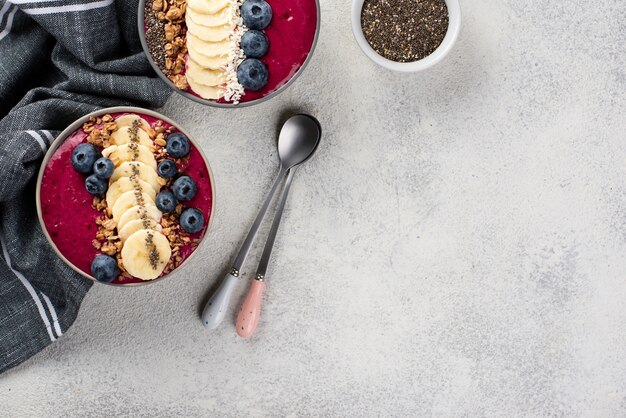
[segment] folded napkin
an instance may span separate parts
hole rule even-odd
[[[0,373],[22,362],[60,337],[75,320],[81,302],[92,283],[68,267],[56,256],[44,237],[37,219],[35,204],[35,182],[42,159],[51,142],[59,132],[80,116],[99,108],[119,105],[162,106],[169,95],[169,88],[155,75],[141,49],[137,31],[137,0],[0,0],[0,305]]]

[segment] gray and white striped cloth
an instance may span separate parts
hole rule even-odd
[[[16,366],[60,337],[74,321],[83,298],[90,287],[90,283],[65,265],[55,254],[46,242],[37,220],[35,205],[35,181],[42,158],[54,137],[75,119],[98,108],[117,105],[162,106],[169,95],[168,87],[155,75],[141,49],[137,31],[137,0],[0,0],[0,249],[0,372]]]

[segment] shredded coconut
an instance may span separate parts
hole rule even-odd
[[[228,56],[228,63],[225,68],[226,72],[226,91],[224,95],[224,99],[234,104],[238,104],[241,98],[245,93],[244,88],[239,82],[237,76],[237,70],[242,61],[246,58],[240,44],[242,35],[249,29],[244,24],[240,14],[240,8],[244,0],[229,0],[231,17],[235,27],[233,32],[230,36],[231,43]]]

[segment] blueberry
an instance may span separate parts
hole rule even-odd
[[[88,192],[93,195],[101,196],[107,191],[108,185],[107,180],[99,177],[93,174],[86,178],[85,183],[85,187]]]
[[[263,32],[256,30],[249,30],[242,36],[241,41],[241,46],[245,55],[248,57],[259,58],[266,54],[269,47],[269,41],[267,37]]]
[[[156,203],[155,201],[157,207],[160,211],[165,213],[169,213],[174,211],[178,202],[177,199],[172,192],[168,191],[161,191],[156,197]]]
[[[262,88],[268,83],[268,72],[266,67],[260,60],[253,58],[247,58],[239,66],[237,70],[237,75],[239,83],[245,88],[254,91],[260,90]]]
[[[264,0],[247,0],[241,7],[241,14],[244,24],[250,29],[262,30],[268,26],[272,18],[272,10],[270,5]]]
[[[173,193],[179,201],[186,201],[191,200],[195,196],[197,188],[195,182],[191,177],[187,176],[181,176],[173,183],[172,188]]]
[[[189,154],[190,150],[190,143],[188,138],[184,134],[180,133],[173,133],[168,136],[167,141],[166,149],[169,154],[170,155],[175,158],[180,158],[185,156]]]
[[[111,177],[115,168],[114,164],[110,159],[102,157],[97,160],[96,161],[93,166],[93,171],[95,175],[103,179],[107,179]]]
[[[93,166],[96,160],[99,156],[99,153],[95,146],[91,144],[83,143],[76,146],[72,152],[71,159],[72,164],[76,171],[85,174],[89,174],[92,172]]]
[[[163,160],[158,164],[157,171],[159,176],[166,179],[173,178],[176,174],[178,170],[175,162],[171,160]]]
[[[204,217],[201,211],[197,209],[193,208],[188,208],[183,210],[180,216],[180,225],[186,232],[190,233],[194,233],[198,232],[203,228],[204,224]]]
[[[110,282],[114,280],[119,276],[120,272],[116,259],[112,257],[103,254],[99,254],[93,259],[91,266],[91,272],[94,278],[99,281],[104,282]]]

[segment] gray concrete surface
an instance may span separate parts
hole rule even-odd
[[[322,0],[322,33],[316,54],[305,74],[283,95],[256,107],[233,111],[209,109],[174,96],[163,110],[199,137],[216,173],[218,210],[211,236],[197,258],[180,274],[162,283],[130,290],[95,286],[84,302],[79,320],[61,340],[25,364],[0,377],[0,415],[53,417],[82,416],[365,416],[625,416],[626,410],[626,11],[622,0],[573,1],[463,1],[463,29],[452,55],[428,73],[402,76],[377,68],[362,55],[352,38],[349,18],[350,2]],[[259,330],[251,340],[243,341],[233,332],[234,312],[217,332],[205,331],[197,316],[204,299],[236,251],[274,175],[276,125],[282,113],[302,109],[318,116],[326,131],[318,154],[297,176],[269,271],[269,287]],[[249,278],[259,254],[258,247],[246,268]]]

